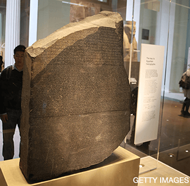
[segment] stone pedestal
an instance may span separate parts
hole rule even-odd
[[[118,147],[109,158],[108,158],[103,162],[88,170],[86,170],[73,174],[43,182],[39,182],[34,184],[28,184],[24,177],[19,168],[19,159],[8,160],[6,161],[0,162],[0,180],[1,186],[27,186],[31,185],[36,186],[69,186],[109,186],[127,186],[125,185],[134,186],[138,184],[133,182],[133,178],[138,176],[139,170],[139,166],[140,158],[137,156],[126,150],[121,147]]]

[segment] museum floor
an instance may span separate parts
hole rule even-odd
[[[161,138],[160,149],[159,160],[164,163],[180,171],[185,174],[190,176],[190,166],[186,166],[190,164],[190,118],[186,118],[179,116],[182,104],[178,101],[169,100],[165,100],[163,111],[162,127],[161,132]],[[145,145],[137,146],[131,143],[126,144],[122,143],[121,146],[125,147],[128,150],[141,157],[149,156],[156,157],[158,143],[157,139],[153,141],[151,141],[149,146]],[[18,127],[15,132],[14,138],[15,148],[15,154],[14,158],[18,158],[19,150],[19,140],[20,142]],[[0,161],[3,161],[2,152],[2,125],[0,122]]]

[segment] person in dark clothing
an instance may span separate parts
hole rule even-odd
[[[138,87],[137,87],[133,89],[131,93],[131,114],[134,115],[134,123],[132,127],[131,137],[128,141],[129,144],[134,145],[135,130],[136,122],[137,109],[138,93]],[[148,154],[149,153],[149,149],[150,141],[145,142],[141,143],[143,144],[135,145],[137,149],[138,149]]]
[[[19,128],[20,128],[21,105],[21,99],[22,83],[23,69],[23,65],[24,55],[26,47],[22,45],[18,45],[14,50],[14,54],[15,64],[10,66],[9,66],[3,70],[0,76],[0,111],[1,119],[3,123],[3,154],[4,160],[12,159],[14,155],[14,146],[13,137],[17,123]]]
[[[4,68],[4,63],[2,59],[2,56],[0,56],[0,73]]]
[[[186,117],[190,117],[190,113],[188,112],[190,105],[190,68],[185,72],[184,72],[179,83],[179,86],[183,88],[183,91],[185,99],[182,106],[181,112],[181,116]]]

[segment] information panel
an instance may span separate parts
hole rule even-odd
[[[163,71],[164,51],[164,46],[152,45],[146,44],[142,44],[141,47],[140,71],[139,81],[138,96],[137,109],[137,113],[135,133],[135,139],[134,143],[137,144],[152,140],[157,139],[158,126],[159,120],[160,103],[161,95],[162,75]]]

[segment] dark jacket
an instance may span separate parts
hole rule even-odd
[[[7,112],[7,108],[17,110],[21,110],[21,101],[22,83],[22,79],[23,73],[22,71],[20,72],[13,67],[15,66],[9,66],[3,70],[0,76],[0,114],[5,113]]]
[[[138,95],[138,87],[137,87],[133,89],[131,93],[131,114],[135,115],[136,116],[137,103]]]

